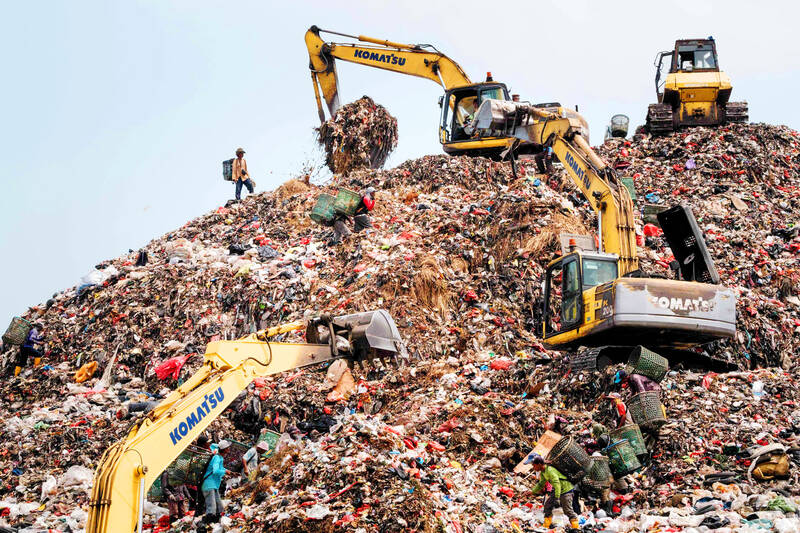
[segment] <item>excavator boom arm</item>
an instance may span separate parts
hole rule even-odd
[[[312,337],[327,340],[328,344],[297,344],[270,342],[265,337],[302,327],[296,324],[250,335],[239,340],[210,342],[206,349],[204,365],[182,385],[170,394],[143,419],[135,424],[124,439],[111,446],[102,456],[96,470],[86,531],[90,533],[130,532],[141,526],[145,493],[157,478],[225,409],[254,379],[342,357],[364,358],[395,352],[401,342],[394,322],[385,310],[344,316],[327,322],[330,332],[326,339],[317,333]],[[339,351],[335,338],[349,336],[350,351]],[[335,331],[332,324],[337,321],[339,329]]]
[[[322,102],[323,98],[331,117],[339,107],[338,88],[338,78],[335,63],[336,59],[408,75],[429,79],[447,89],[471,84],[470,79],[457,63],[442,53],[427,45],[412,45],[377,39],[365,36],[353,36],[338,34],[369,44],[363,45],[352,43],[333,43],[324,41],[320,36],[320,32],[326,32],[313,25],[306,33],[305,38],[310,60],[309,66],[321,123],[325,121],[325,114]]]
[[[562,163],[568,174],[598,215],[602,251],[619,255],[619,274],[623,275],[638,269],[638,262],[632,200],[627,189],[617,178],[613,170],[596,154],[587,141],[588,128],[584,119],[575,112],[564,108],[541,108],[509,101],[485,100],[476,114],[475,128],[478,132],[512,136],[524,141],[544,146],[551,146],[555,155]]]

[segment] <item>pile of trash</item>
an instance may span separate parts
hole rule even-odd
[[[326,154],[326,163],[332,172],[345,174],[355,169],[362,168],[378,169],[382,167],[391,153],[397,146],[398,134],[397,121],[384,107],[377,104],[368,96],[363,97],[338,109],[332,118],[320,126],[318,133],[319,143],[324,146]]]
[[[46,342],[43,364],[0,382],[0,470],[0,525],[24,530],[79,530],[85,526],[90,476],[103,450],[125,434],[132,420],[195,372],[207,343],[326,313],[333,316],[381,308],[392,314],[409,352],[401,367],[350,369],[337,364],[320,365],[257,381],[250,395],[259,399],[264,428],[281,435],[253,481],[230,474],[223,528],[238,532],[270,530],[494,531],[531,530],[542,521],[541,498],[529,494],[534,474],[517,468],[557,415],[557,430],[590,447],[593,423],[609,424],[605,395],[616,390],[613,366],[601,374],[572,370],[565,354],[545,350],[534,327],[540,320],[541,277],[548,261],[560,252],[559,233],[594,234],[594,214],[559,170],[548,178],[521,160],[516,177],[507,162],[439,155],[419,158],[386,170],[356,169],[319,188],[293,180],[285,186],[212,211],[155,240],[141,250],[99,264],[77,284],[23,314],[28,321],[41,323]],[[634,177],[644,235],[640,249],[645,269],[668,274],[669,253],[657,231],[647,226],[645,204],[670,206],[676,198],[692,205],[724,283],[738,291],[740,338],[702,348],[739,364],[740,372],[718,373],[674,367],[661,384],[669,421],[651,447],[652,460],[613,495],[615,513],[583,511],[583,526],[615,531],[720,527],[790,531],[797,526],[800,421],[799,367],[791,357],[798,320],[796,282],[798,187],[800,165],[796,131],[764,125],[736,126],[722,130],[694,130],[659,139],[610,140],[600,149],[621,174]],[[307,216],[320,194],[342,187],[358,191],[368,186],[376,188],[373,228],[330,246],[332,229],[314,224]],[[754,447],[780,445],[791,464],[788,480],[760,481],[749,473]],[[252,437],[235,422],[234,407],[213,423],[209,434],[247,444]],[[144,510],[155,531],[168,531],[163,503],[151,501]],[[187,516],[171,530],[194,530],[196,519]],[[16,348],[6,347],[1,358],[12,369]],[[302,342],[301,332],[283,334],[278,340]]]
[[[710,347],[715,356],[725,358],[743,367],[780,366],[787,369],[796,363],[791,358],[797,353],[800,328],[798,290],[800,286],[800,138],[796,131],[784,126],[734,124],[723,128],[696,128],[664,137],[636,136],[633,141],[616,139],[606,141],[599,152],[621,175],[633,178],[640,208],[645,214],[680,203],[691,205],[723,284],[737,289],[738,317],[737,337],[735,344]],[[652,220],[642,220],[645,240],[643,267],[652,274],[672,275],[668,268],[672,255]]]

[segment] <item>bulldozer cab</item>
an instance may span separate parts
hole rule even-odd
[[[483,101],[488,99],[503,100],[510,100],[505,84],[493,82],[485,82],[477,84],[455,88],[448,91],[440,98],[439,103],[441,108],[440,137],[441,144],[447,144],[472,141],[472,137],[465,131],[465,127],[472,121],[478,108]]]
[[[697,72],[714,72],[719,71],[715,40],[711,39],[702,39],[680,40],[676,41],[674,49],[661,52],[657,55],[655,62],[656,71],[655,82],[659,104],[663,101],[664,86],[667,74]]]
[[[704,40],[682,40],[676,41],[670,72],[718,71],[717,55],[715,43],[714,39],[708,39]]]
[[[579,327],[584,320],[583,292],[597,286],[612,282],[619,277],[618,257],[613,254],[575,250],[551,262],[546,270],[544,292],[543,327],[544,339]]]

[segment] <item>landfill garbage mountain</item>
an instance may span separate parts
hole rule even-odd
[[[297,180],[200,217],[148,244],[144,266],[134,253],[100,263],[77,285],[30,309],[23,317],[42,324],[47,344],[42,364],[0,382],[0,525],[20,531],[81,531],[85,526],[93,471],[103,450],[126,433],[136,403],[158,400],[197,370],[210,340],[236,338],[255,330],[324,313],[335,315],[383,307],[392,314],[410,353],[403,367],[346,370],[340,365],[313,367],[255,382],[265,426],[281,436],[253,481],[229,474],[225,515],[216,531],[533,531],[542,524],[542,498],[532,495],[533,475],[515,470],[557,414],[560,433],[591,446],[593,423],[611,424],[605,394],[624,391],[614,384],[614,366],[601,373],[571,370],[567,354],[545,350],[535,330],[544,265],[560,250],[559,233],[593,234],[592,211],[559,168],[550,176],[536,174],[534,165],[522,160],[516,179],[508,163],[441,155],[421,157],[389,170],[356,169],[324,186],[309,186]],[[794,356],[800,319],[798,293],[800,138],[790,128],[757,124],[692,130],[657,139],[644,135],[606,141],[599,151],[623,175],[633,177],[644,236],[640,250],[645,271],[668,276],[669,251],[644,206],[691,205],[723,282],[738,292],[737,338],[701,348],[710,355],[734,363],[740,370],[720,374],[689,365],[674,365],[661,384],[668,420],[652,443],[650,463],[612,491],[613,511],[582,509],[581,525],[596,531],[798,531],[800,496],[800,368]],[[368,186],[377,188],[372,231],[352,235],[336,246],[327,246],[331,231],[307,218],[319,194],[343,187],[356,191]],[[753,470],[752,447],[782,445],[790,462],[787,479],[763,480]],[[199,527],[191,515],[170,526],[165,503],[151,501],[144,511],[153,531],[192,531]],[[252,442],[229,410],[209,428],[213,438]],[[1,357],[12,367],[17,348],[6,348]],[[566,518],[557,510],[554,525],[566,527]],[[300,333],[287,333],[284,341],[302,341]]]
[[[319,143],[324,146],[326,156],[325,161],[331,172],[345,174],[355,169],[363,168],[380,169],[397,145],[398,135],[397,121],[383,106],[376,104],[368,95],[363,97],[338,109],[332,118],[321,125],[317,131]]]

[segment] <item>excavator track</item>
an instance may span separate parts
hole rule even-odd
[[[674,129],[673,114],[672,107],[668,104],[651,104],[648,108],[646,123],[647,129],[652,135],[662,135],[672,133]]]
[[[747,102],[728,102],[725,107],[725,118],[727,123],[747,123],[749,118],[748,111],[748,106]]]

